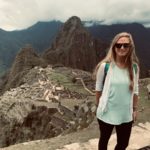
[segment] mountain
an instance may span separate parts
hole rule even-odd
[[[44,51],[41,55],[37,54],[39,52],[36,52],[34,48],[31,47],[31,45],[27,45],[20,50],[17,54],[12,65],[7,73],[8,74],[3,75],[1,79],[0,80],[0,93],[2,94],[6,91],[13,88],[17,87],[22,84],[22,79],[24,75],[28,73],[30,69],[34,68],[36,66],[40,66],[45,67],[48,65],[54,65],[55,67],[59,64],[73,68],[75,68],[89,71],[93,71],[93,70],[97,63],[99,61],[105,56],[106,52],[107,44],[99,39],[94,39],[82,24],[80,18],[74,16],[74,17],[69,18],[58,33],[50,48]]]
[[[5,76],[1,82],[3,84],[0,84],[0,92],[3,93],[6,91],[15,87],[17,87],[23,83],[22,79],[24,75],[28,73],[30,70],[36,66],[46,67],[47,65],[45,61],[39,56],[38,55],[32,47],[28,46],[27,46],[23,48],[22,48],[20,52],[16,54],[15,60],[12,65],[9,72]]]
[[[12,32],[5,31],[0,29],[0,72],[1,72],[0,74],[11,66],[17,53],[26,45],[29,44],[37,51],[35,52],[39,52],[39,53],[48,48],[51,44],[51,43],[59,29],[62,24],[61,22],[57,21],[52,21],[50,22],[39,22],[33,26],[24,30],[16,31],[10,31]]]
[[[123,31],[131,33],[133,37],[135,43],[136,51],[138,57],[140,61],[142,68],[148,68],[146,69],[150,70],[150,65],[149,61],[150,57],[150,50],[149,52],[150,44],[149,40],[150,38],[150,30],[149,28],[145,28],[143,25],[136,23],[131,23],[129,24],[123,24],[105,25],[96,25],[88,27],[89,30],[91,34],[95,37],[101,38],[101,39],[110,43],[110,42],[115,35],[120,32],[124,32]]]
[[[69,67],[76,68],[88,71],[93,71],[94,68],[98,62],[99,61],[105,56],[106,52],[107,51],[105,51],[108,46],[109,45],[105,42],[99,39],[94,38],[89,32],[82,24],[82,23],[79,17],[74,16],[70,18],[69,18],[62,27],[60,31],[57,35],[50,48],[46,50],[43,54],[43,58],[46,59],[49,64],[62,64]]]
[[[89,32],[90,29],[85,28],[79,17],[73,16],[65,22],[53,40],[52,44],[48,46],[49,48],[42,50],[40,55],[30,44],[24,47],[18,52],[10,69],[0,80],[0,96],[0,147],[3,147],[19,143],[36,140],[51,138],[59,135],[63,135],[86,128],[92,122],[95,117],[95,112],[96,108],[94,102],[94,82],[91,78],[91,73],[82,70],[92,71],[97,62],[101,60],[104,57],[106,48],[108,47],[108,43],[100,39],[93,37]],[[147,84],[147,79],[143,82],[138,82],[140,83],[141,99],[146,100],[148,99],[146,88]],[[145,104],[139,105],[139,113],[144,113],[146,120],[149,115],[146,102],[142,101]],[[35,37],[42,35],[37,33],[41,28],[41,24],[38,25],[33,32]],[[63,67],[59,65],[62,64],[69,67]],[[2,29],[1,34],[5,33]],[[72,68],[80,68],[81,70]],[[141,87],[142,83],[143,87]]]
[[[60,51],[64,50],[64,48],[61,49],[55,45],[61,43],[60,39],[61,38],[57,39],[59,35],[60,36],[62,37],[67,35],[67,36],[65,42],[70,42],[66,40],[69,39],[69,33],[67,34],[67,29],[65,32],[61,33],[63,29],[63,23],[58,21],[52,21],[50,22],[39,22],[31,27],[24,30],[8,32],[5,31],[0,29],[0,74],[1,74],[9,68],[12,64],[16,55],[26,44],[30,44],[35,50],[37,52],[41,54],[46,51],[48,52],[51,48],[51,53],[52,55],[52,51],[56,53],[56,50],[61,56]],[[150,65],[149,61],[150,57],[149,51],[150,45],[149,41],[150,37],[150,28],[147,28],[137,23],[123,24],[105,25],[101,25],[100,22],[92,23],[94,22],[86,22],[82,21],[82,26],[86,25],[85,26],[87,31],[91,34],[88,39],[85,44],[89,43],[88,42],[91,38],[96,39],[94,43],[99,43],[98,41],[102,42],[103,43],[110,43],[111,40],[116,33],[124,31],[131,32],[133,36],[135,42],[137,54],[140,60],[141,68],[143,76],[143,77],[147,77],[148,75],[148,70],[150,70]],[[73,59],[71,55],[71,60],[68,60],[67,59],[65,63],[63,61],[63,64],[67,65],[67,60],[68,62],[69,63]],[[69,55],[77,54],[77,50],[72,50],[71,54]],[[89,50],[88,45],[86,48],[82,45],[84,49]],[[81,43],[82,44],[84,43],[82,42],[78,44],[79,48]],[[78,64],[79,68],[81,68],[80,63]],[[88,26],[87,24],[92,24],[92,26]],[[69,45],[68,45],[69,48],[74,47]],[[98,48],[96,49],[97,53],[99,52]],[[75,37],[74,35],[78,33],[76,33],[71,34]],[[68,44],[64,43],[63,46],[67,45]],[[82,40],[84,40],[84,37],[82,37]],[[71,31],[72,30],[68,30],[70,33]],[[102,46],[99,50],[101,51]],[[88,69],[87,68],[82,66],[84,68]],[[84,35],[84,31],[82,31],[83,33]],[[62,59],[60,62],[62,63]],[[58,61],[55,63],[59,63]],[[73,66],[75,67],[75,63]],[[75,45],[77,46],[77,43]],[[60,42],[55,42],[58,41]],[[62,56],[65,57],[67,56]],[[56,58],[56,54],[55,55]]]

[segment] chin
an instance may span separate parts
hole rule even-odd
[[[127,54],[118,54],[119,57],[123,57],[127,56]]]

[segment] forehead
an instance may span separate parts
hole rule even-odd
[[[129,43],[130,41],[128,37],[120,37],[117,42],[118,43]]]

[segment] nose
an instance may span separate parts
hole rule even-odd
[[[123,46],[122,44],[120,49],[124,49],[124,44]]]

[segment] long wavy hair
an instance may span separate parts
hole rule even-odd
[[[106,56],[103,60],[99,62],[95,68],[93,75],[93,76],[96,80],[96,75],[99,67],[102,63],[107,62],[105,63],[116,62],[116,58],[115,45],[120,38],[123,37],[127,37],[129,40],[131,46],[130,46],[128,54],[126,56],[124,63],[125,63],[125,67],[128,69],[130,81],[129,89],[132,91],[133,91],[133,87],[134,83],[133,78],[133,64],[137,64],[139,67],[139,62],[135,52],[135,45],[131,34],[126,32],[122,32],[118,34],[113,38],[113,39],[108,50],[108,52]]]

